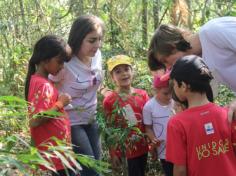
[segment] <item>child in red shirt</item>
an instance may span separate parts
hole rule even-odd
[[[48,79],[48,74],[56,75],[63,67],[63,63],[68,60],[70,53],[70,49],[66,43],[62,40],[55,36],[49,35],[41,38],[36,44],[34,48],[33,54],[29,61],[28,72],[26,80],[25,89],[25,97],[29,104],[29,115],[30,119],[29,123],[31,135],[33,142],[37,148],[41,151],[47,151],[47,147],[42,145],[58,145],[50,138],[54,137],[60,140],[64,140],[66,142],[70,142],[70,128],[69,121],[68,117],[63,108],[66,105],[70,102],[70,96],[67,94],[61,94],[60,97],[57,90],[54,86]],[[50,158],[49,162],[52,162],[57,172],[52,175],[65,176],[67,172],[62,163],[60,159],[55,156]],[[57,117],[49,118],[40,115],[40,117],[34,118],[33,115],[40,113],[48,110],[52,110],[60,112],[61,116]],[[70,170],[68,170],[70,176],[76,175]],[[40,166],[42,170],[46,170],[45,166]]]
[[[111,124],[116,127],[120,127],[127,128],[129,123],[133,124],[136,127],[144,134],[144,128],[142,112],[143,108],[145,104],[149,98],[147,93],[143,90],[134,88],[131,85],[133,76],[132,65],[131,67],[132,61],[130,57],[123,55],[118,55],[108,60],[107,65],[108,65],[108,69],[111,75],[112,79],[116,85],[116,90],[109,93],[105,98],[103,104],[108,120],[110,120],[115,116],[114,120],[115,124]],[[144,137],[133,130],[129,135],[126,141],[126,150],[125,152],[127,160],[128,166],[128,176],[145,176],[145,169],[147,161],[148,146]],[[113,167],[118,167],[121,163],[121,159],[122,153],[119,148],[110,150],[111,158]],[[119,115],[116,111],[115,115],[114,113],[115,108],[118,103],[119,108],[122,108],[122,115]],[[133,143],[132,146],[128,144],[134,137],[138,136],[141,138]]]
[[[226,108],[220,107],[211,102],[212,92],[210,84],[212,77],[208,68],[200,57],[193,55],[186,56],[177,60],[172,69],[170,76],[170,78],[173,84],[173,89],[175,94],[179,101],[184,102],[186,101],[188,105],[188,109],[178,113],[168,122],[167,135],[166,159],[174,164],[174,176],[207,176],[211,175],[218,176],[232,176],[236,174],[236,158],[234,154],[231,139],[231,129],[227,119],[228,110]]]

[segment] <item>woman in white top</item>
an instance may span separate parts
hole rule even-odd
[[[203,60],[207,65],[212,73],[217,84],[221,83],[227,86],[235,92],[236,92],[236,80],[233,76],[236,72],[236,17],[220,17],[209,21],[201,27],[198,33],[194,34],[188,32],[188,31],[169,25],[161,25],[155,32],[152,38],[149,48],[149,62],[157,66],[163,64],[170,68],[179,58],[184,56],[192,54],[202,56]],[[236,101],[232,108],[236,110]],[[214,92],[214,86],[213,89]]]
[[[99,49],[101,47],[104,30],[104,22],[99,18],[92,15],[84,15],[76,19],[73,24],[70,31],[68,43],[72,49],[72,57],[70,61],[64,65],[64,69],[57,74],[57,76],[50,76],[51,80],[57,83],[60,92],[65,92],[70,94],[72,98],[72,101],[70,105],[66,107],[68,113],[70,118],[72,142],[75,153],[85,154],[93,157],[96,159],[100,159],[101,149],[100,135],[99,134],[98,125],[96,121],[97,95],[97,91],[102,82],[102,66],[101,53]],[[98,174],[95,171],[84,166],[82,166],[81,176],[93,176]]]

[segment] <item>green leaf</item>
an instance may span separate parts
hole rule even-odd
[[[52,152],[56,154],[55,155],[59,158],[60,158],[60,159],[63,164],[64,166],[65,164],[65,168],[68,168],[75,172],[74,168],[73,168],[66,158],[59,152],[55,150],[55,151]]]
[[[0,155],[0,163],[4,164],[3,163],[12,165],[19,169],[20,172],[23,173],[28,176],[27,170],[26,169],[22,164],[21,162],[15,159],[10,156],[4,156]]]

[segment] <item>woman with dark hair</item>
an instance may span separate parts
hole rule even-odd
[[[187,55],[194,54],[202,57],[204,61],[207,65],[212,73],[216,81],[214,85],[218,85],[219,82],[227,86],[235,92],[236,92],[236,80],[232,77],[236,72],[236,17],[219,17],[221,18],[216,18],[208,22],[200,28],[199,32],[195,34],[187,32],[188,31],[169,25],[161,25],[155,32],[152,38],[149,48],[149,52],[148,56],[149,61],[157,65],[165,64],[168,67],[170,67],[180,58]],[[236,109],[236,102],[234,106],[234,109]],[[216,86],[213,90],[218,88]]]
[[[66,107],[68,113],[70,118],[72,139],[73,148],[76,153],[88,155],[96,159],[100,159],[101,149],[100,137],[98,127],[96,120],[97,96],[97,91],[102,82],[102,64],[100,48],[102,44],[102,40],[104,32],[104,22],[99,18],[92,15],[85,15],[79,17],[74,21],[70,31],[68,42],[72,50],[73,55],[70,61],[66,63],[63,70],[57,76],[50,76],[51,81],[58,83],[58,87],[61,92],[65,92],[71,95],[72,101],[70,105]],[[82,165],[81,176],[89,176],[98,175],[95,171]]]
[[[233,90],[236,91],[236,79],[232,80],[231,77],[232,73],[236,71],[236,42],[235,44],[236,36],[236,17],[220,17],[222,18],[217,18],[210,21],[201,27],[199,32],[195,34],[190,33],[185,30],[169,25],[161,25],[156,31],[152,38],[149,49],[149,60],[156,60],[157,64],[164,64],[167,66],[172,66],[177,60],[183,56],[193,54],[201,56],[210,69],[213,74],[214,78],[228,86]]]

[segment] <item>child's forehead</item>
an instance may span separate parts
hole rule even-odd
[[[163,68],[159,68],[161,69],[151,70],[152,77],[153,76],[163,76],[165,73],[165,69]]]
[[[170,90],[169,86],[165,86],[167,87],[163,87],[155,88],[158,90],[162,92],[169,91],[170,91]]]
[[[170,79],[169,82],[170,87],[173,87],[176,83],[177,85],[177,81],[174,79]]]
[[[86,38],[94,38],[98,36],[102,36],[103,34],[103,30],[101,26],[98,26],[98,27],[93,30],[94,31],[89,32],[86,36]]]
[[[122,69],[126,69],[127,67],[132,68],[130,65],[124,64],[120,64],[116,66],[115,66],[113,70],[114,71],[115,70]]]

